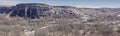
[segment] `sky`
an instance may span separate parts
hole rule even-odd
[[[105,7],[116,8],[120,8],[120,4],[119,6],[120,2],[120,0],[0,0],[0,5],[4,5],[11,6],[21,3],[42,3],[51,5],[60,6],[71,6],[78,7],[82,7],[95,8]]]

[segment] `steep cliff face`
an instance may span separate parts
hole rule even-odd
[[[64,6],[51,6],[46,4],[34,3],[22,3],[20,4],[15,5],[17,6],[12,7],[12,9],[11,10],[7,12],[10,16],[11,17],[22,17],[36,19],[34,18],[47,17],[60,18],[78,18],[79,16],[79,14],[75,12],[79,12],[77,9],[77,8],[70,7],[69,5],[69,7],[67,6],[62,7]],[[77,10],[78,11],[76,11],[76,10]]]
[[[101,19],[105,20],[103,19],[113,20],[115,17],[115,20],[118,20],[119,18],[120,13],[120,9],[118,8],[78,8],[70,6],[51,6],[46,4],[36,3],[23,3],[19,4],[15,5],[17,6],[7,7],[0,7],[0,13],[6,13],[10,16],[8,17],[21,17],[34,19],[38,18],[37,19],[41,17],[45,17],[60,18],[82,18],[87,20],[88,19],[92,19],[92,18],[97,19]]]
[[[49,10],[49,9],[48,5],[35,3],[29,3],[25,4],[21,3],[23,4],[19,4],[15,6],[10,10],[12,11],[9,11],[9,15],[13,17],[18,17],[16,16],[20,17],[31,18],[40,18],[38,17],[42,16],[43,11],[45,11]]]

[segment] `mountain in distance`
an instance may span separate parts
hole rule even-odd
[[[4,7],[0,8],[1,12],[4,12],[8,14],[9,14],[10,17],[22,17],[36,19],[34,18],[47,17],[60,18],[71,18],[75,17],[76,18],[81,17],[79,16],[79,12],[78,8],[74,8],[65,6],[51,6],[46,4],[34,3],[20,3],[22,4],[18,4],[15,6],[10,7],[10,9],[9,9],[6,7]],[[73,11],[73,9],[74,9],[74,10]],[[3,10],[4,11],[2,11],[2,10]]]
[[[102,20],[106,19],[107,20],[120,20],[119,18],[120,16],[119,17],[120,13],[120,8],[78,8],[70,6],[53,6],[45,4],[37,3],[22,3],[18,4],[16,6],[8,7],[0,7],[0,13],[6,13],[6,14],[10,16],[8,17],[20,17],[34,19],[40,19],[38,18],[43,17],[58,18],[81,18],[86,20],[87,19],[95,19],[100,20],[98,19]]]

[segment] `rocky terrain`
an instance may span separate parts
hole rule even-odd
[[[120,35],[120,8],[78,8],[70,6],[52,6],[47,4],[35,3],[21,3],[14,6],[8,7],[0,7],[0,36],[120,36],[119,33]]]

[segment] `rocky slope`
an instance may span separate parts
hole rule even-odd
[[[84,21],[88,20],[89,18],[91,22],[91,18],[93,20],[100,20],[101,21],[102,20],[103,22],[104,19],[109,21],[110,20],[114,21],[115,20],[120,20],[120,8],[78,8],[70,6],[51,6],[46,4],[36,3],[21,3],[19,4],[15,5],[17,6],[7,7],[0,7],[0,12],[2,13],[6,13],[10,16],[8,17],[21,17],[35,19],[36,18],[45,17],[60,18],[80,18],[84,19]]]
[[[81,12],[77,9],[79,8],[75,8],[64,6],[51,6],[46,4],[34,3],[20,3],[22,4],[17,4],[17,5],[10,8],[13,8],[9,10],[11,11],[4,11],[2,12],[7,12],[7,15],[8,13],[10,17],[18,17],[16,16],[20,17],[31,18],[33,19],[43,17],[47,17],[60,18],[76,18],[80,17],[79,12]],[[6,8],[5,10],[7,10]]]

